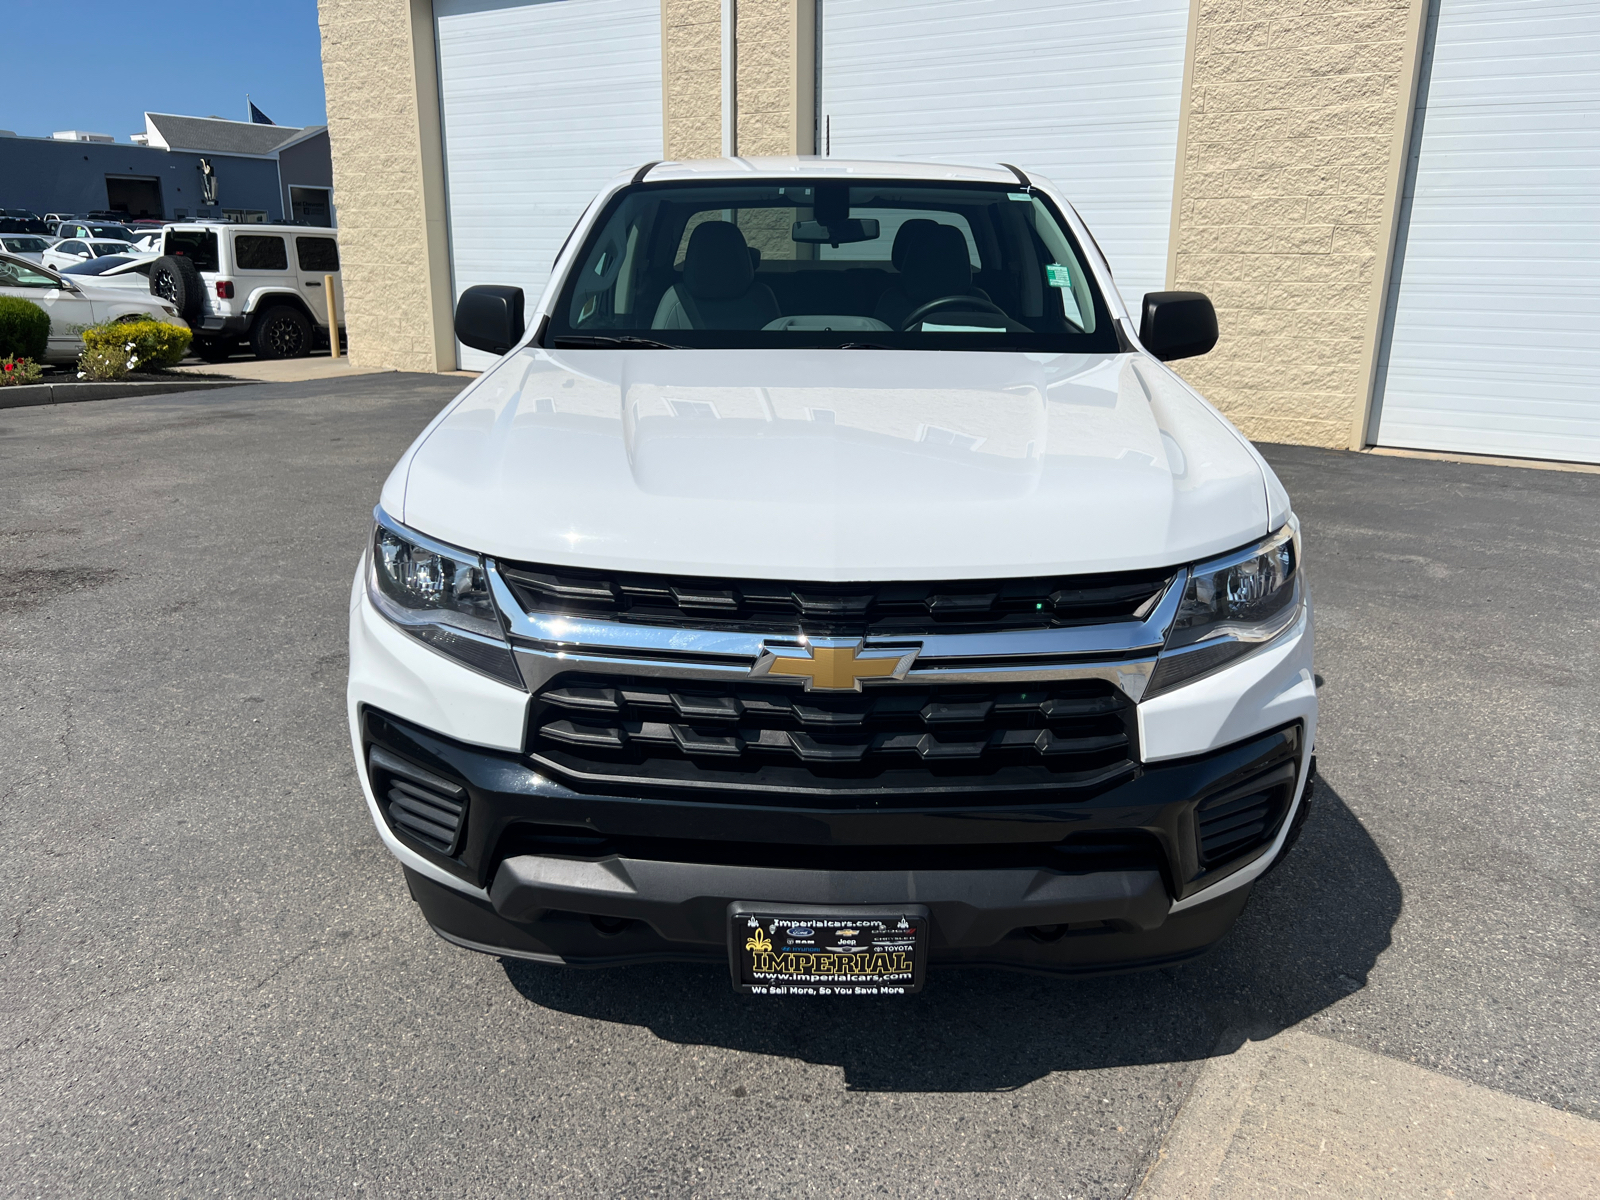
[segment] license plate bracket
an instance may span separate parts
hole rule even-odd
[[[727,926],[730,970],[735,991],[758,995],[821,995],[902,996],[920,992],[924,982],[930,921],[927,907],[919,905],[813,905],[740,901],[729,905]]]

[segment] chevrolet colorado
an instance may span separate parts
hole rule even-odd
[[[726,962],[735,988],[758,994],[902,995],[922,988],[928,966],[978,964],[1071,974],[1179,963],[1218,942],[1305,817],[1316,727],[1311,608],[1289,496],[1250,443],[1164,363],[1214,346],[1216,313],[1200,293],[1150,293],[1135,321],[1088,229],[1054,185],[1021,169],[797,158],[651,164],[613,180],[578,221],[531,313],[517,287],[467,288],[454,318],[461,342],[502,356],[427,426],[387,478],[350,595],[349,727],[371,817],[432,928],[457,945],[496,954],[585,967],[674,958]]]

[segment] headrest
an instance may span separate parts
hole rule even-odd
[[[907,295],[919,303],[945,295],[963,294],[971,288],[972,272],[965,238],[955,226],[937,224],[924,235],[916,236],[909,248],[902,271],[904,289]]]
[[[682,280],[692,296],[701,299],[730,299],[743,295],[753,283],[753,266],[747,245],[741,231],[731,222],[715,220],[705,222],[695,228],[688,242]]]
[[[904,222],[896,233],[891,252],[891,262],[896,269],[904,271],[906,258],[913,250],[919,239],[924,239],[930,231],[938,227],[938,222],[924,218],[914,218]]]

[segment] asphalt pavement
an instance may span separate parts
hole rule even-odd
[[[1267,447],[1302,516],[1318,622],[1323,788],[1299,846],[1258,888],[1240,924],[1212,957],[1183,969],[1075,982],[988,971],[934,972],[924,995],[891,1003],[736,998],[723,970],[678,965],[573,973],[464,952],[431,935],[370,824],[356,781],[343,710],[346,604],[351,576],[386,471],[463,379],[387,374],[0,412],[0,1195],[1125,1196],[1138,1186],[1204,1063],[1237,1031],[1297,1029],[1588,1118],[1600,1118],[1597,783],[1600,476]]]

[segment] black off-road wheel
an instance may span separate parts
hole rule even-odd
[[[203,282],[192,260],[179,256],[162,256],[152,266],[149,277],[149,289],[151,293],[173,305],[184,319],[192,322],[200,316],[203,310]]]
[[[251,346],[258,358],[267,359],[297,358],[309,355],[312,346],[311,325],[297,309],[283,304],[269,309],[257,316],[250,332]]]

